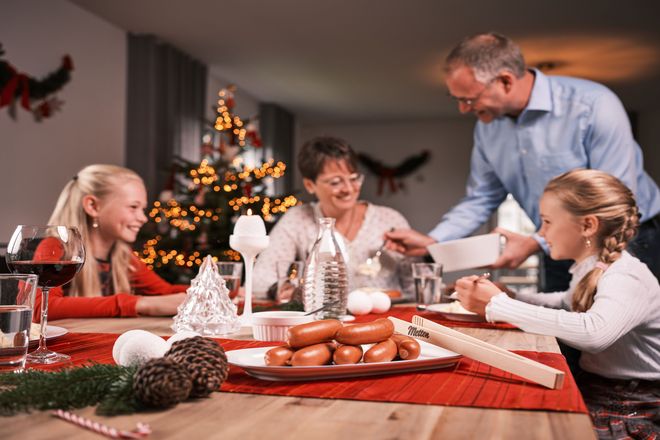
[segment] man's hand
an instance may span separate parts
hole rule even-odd
[[[514,269],[521,265],[529,256],[539,251],[541,248],[535,239],[530,236],[526,236],[501,228],[497,228],[493,231],[503,235],[506,239],[506,245],[502,253],[495,263],[491,267],[495,269],[502,268]]]
[[[385,233],[385,247],[390,250],[398,252],[407,256],[423,256],[428,254],[427,246],[436,242],[433,238],[412,229],[396,229]]]

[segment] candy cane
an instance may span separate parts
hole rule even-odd
[[[151,433],[151,427],[147,424],[141,423],[137,423],[136,429],[132,431],[121,431],[103,424],[91,420],[67,411],[57,410],[52,412],[53,415],[74,424],[112,438],[129,439],[140,439],[146,437]]]

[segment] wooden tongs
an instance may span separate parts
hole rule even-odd
[[[551,389],[561,389],[564,381],[564,372],[524,357],[504,349],[467,335],[419,316],[413,316],[413,323],[391,317],[387,318],[394,322],[395,331],[455,352],[500,369],[517,375],[525,379],[542,385]]]

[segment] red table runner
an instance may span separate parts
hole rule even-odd
[[[409,403],[507,409],[558,411],[587,413],[587,409],[563,356],[559,354],[519,351],[521,355],[561,370],[567,373],[562,390],[551,390],[522,380],[498,369],[464,357],[452,368],[429,371],[357,378],[304,382],[274,382],[253,378],[237,367],[231,367],[229,377],[222,387],[221,391],[273,395]],[[71,355],[71,364],[51,366],[43,369],[54,369],[93,362],[112,364],[112,347],[118,335],[90,333],[70,333],[48,344],[51,349]],[[227,351],[236,349],[271,346],[278,344],[266,342],[216,339]]]
[[[461,321],[446,319],[441,313],[420,311],[413,306],[403,306],[393,305],[388,312],[381,314],[369,314],[356,316],[355,322],[368,322],[383,317],[391,316],[411,322],[414,315],[418,315],[446,326],[453,327],[484,328],[489,329],[512,330],[517,330],[518,328],[512,324],[503,322],[501,323],[477,322]],[[277,305],[273,301],[257,300],[253,300],[253,307],[264,307],[269,308]],[[239,314],[242,313],[243,301],[238,304]]]

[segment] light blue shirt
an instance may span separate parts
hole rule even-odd
[[[529,102],[518,118],[500,117],[489,123],[477,122],[474,132],[474,146],[471,159],[471,167],[465,197],[447,213],[429,235],[439,242],[469,236],[487,220],[510,192],[536,226],[540,229],[539,202],[545,186],[552,177],[575,168],[587,168],[603,170],[617,177],[634,192],[643,221],[660,213],[660,192],[657,185],[644,170],[641,148],[633,138],[629,120],[621,102],[615,94],[603,85],[582,79],[545,75],[535,69],[535,79]],[[544,240],[535,237],[545,249]]]

